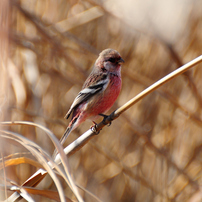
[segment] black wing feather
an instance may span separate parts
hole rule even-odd
[[[107,77],[106,75],[103,75],[99,81],[95,83],[93,83],[87,87],[81,90],[78,94],[71,106],[69,110],[65,116],[66,119],[68,119],[70,115],[76,107],[87,100],[88,100],[93,96],[103,90],[103,88],[106,88],[108,84],[109,80],[108,82]]]

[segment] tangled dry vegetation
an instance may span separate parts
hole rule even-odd
[[[153,83],[182,65],[200,55],[202,48],[202,25],[201,27],[202,13],[197,13],[197,4],[193,3],[184,32],[174,44],[167,42],[159,36],[137,30],[109,11],[101,2],[92,0],[78,1],[74,0],[46,1],[39,0],[33,1],[6,1],[2,0],[0,5],[4,22],[5,33],[9,33],[8,38],[2,34],[1,54],[3,63],[7,59],[7,68],[1,68],[1,95],[2,121],[28,121],[42,125],[49,129],[60,139],[68,123],[63,117],[80,89],[100,51],[109,47],[118,50],[121,54],[125,61],[122,71],[123,82],[122,91],[111,112]],[[202,178],[202,78],[202,68],[200,64],[165,85],[149,95],[125,112],[109,127],[105,127],[100,134],[68,159],[71,173],[82,197],[86,201],[153,201],[157,202],[178,201],[198,202],[202,200],[201,188]],[[41,165],[25,147],[11,139],[7,139],[3,135],[0,140],[1,162],[1,184],[9,186],[1,186],[0,199],[3,200],[13,194],[8,189],[12,183],[19,186],[31,176]],[[2,130],[10,131],[20,134],[36,143],[51,155],[54,147],[46,133],[39,128],[26,125],[1,127]],[[56,189],[52,179],[47,176],[33,191],[27,190],[36,201],[46,201],[54,198]],[[88,129],[92,123],[87,121],[71,134],[65,145],[67,145]],[[76,199],[66,183],[60,178],[64,192],[69,201]]]

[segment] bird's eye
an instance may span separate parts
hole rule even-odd
[[[116,59],[111,57],[112,58],[110,58],[107,60],[113,63],[117,62],[116,61]]]

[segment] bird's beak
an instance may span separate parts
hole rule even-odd
[[[121,57],[118,61],[119,64],[121,64],[125,62]]]

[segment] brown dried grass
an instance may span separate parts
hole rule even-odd
[[[1,65],[5,67],[7,60],[7,68],[1,68],[1,103],[3,114],[1,120],[19,121],[23,120],[33,122],[48,127],[59,139],[68,123],[63,117],[68,109],[90,71],[93,63],[101,50],[110,47],[119,51],[126,62],[122,68],[123,86],[121,94],[111,112],[160,78],[187,62],[201,54],[201,35],[202,29],[201,24],[202,12],[198,12],[197,4],[193,4],[192,10],[183,35],[179,37],[176,43],[172,44],[164,40],[160,36],[138,31],[108,11],[106,7],[90,0],[80,2],[74,1],[39,1],[11,1],[7,4],[3,0],[0,7],[4,11],[5,33],[9,33],[10,46],[7,52],[8,42],[6,35],[1,35],[2,44],[0,53],[4,55]],[[90,191],[102,201],[200,201],[202,197],[200,193],[201,180],[202,122],[201,116],[202,102],[202,94],[200,89],[202,85],[202,74],[201,64],[171,81],[139,102],[122,115],[108,128],[104,128],[100,134],[79,151],[69,158],[70,169],[76,184],[84,188],[80,193],[86,202],[96,200],[84,190]],[[38,169],[36,165],[27,161],[16,165],[8,166],[1,170],[2,184],[10,185],[10,179],[19,186]],[[36,128],[25,126],[13,126],[6,129],[23,135],[36,143],[51,154],[54,150],[54,146],[44,132]],[[35,161],[36,159],[21,146],[13,141],[1,138],[1,157],[13,159],[18,152],[17,158],[27,157]],[[86,122],[71,134],[66,146],[90,127],[91,122]],[[39,189],[53,191],[57,190],[51,179],[47,177],[38,185]],[[75,199],[65,182],[61,179],[65,194],[71,200]],[[4,199],[13,192],[1,189],[0,196]],[[47,201],[46,196],[37,195],[31,195],[37,201]],[[4,6],[9,6],[6,11]],[[60,21],[64,21],[61,27]]]

